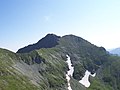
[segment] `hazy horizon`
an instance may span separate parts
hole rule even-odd
[[[106,49],[110,49],[120,47],[120,39],[119,41],[120,35],[119,36],[120,30],[120,24],[119,26],[120,20],[120,1],[118,0],[112,1],[114,0],[99,0],[101,1],[95,0],[92,1],[88,0],[85,1],[81,0],[30,0],[3,0],[1,1],[0,2],[0,28],[1,32],[0,41],[0,48],[5,48],[15,52],[20,48],[28,45],[31,44],[35,43],[47,34],[50,33],[57,34],[55,35],[62,36],[72,34],[81,37],[98,46],[102,46],[106,48]]]

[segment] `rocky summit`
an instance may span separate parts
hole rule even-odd
[[[48,34],[43,38],[37,42],[37,43],[26,46],[20,49],[15,53],[11,51],[4,49],[0,48],[0,90],[120,90],[120,57],[115,55],[112,55],[107,52],[104,47],[98,47],[95,45],[80,37],[73,35],[66,35],[61,37],[53,34]]]

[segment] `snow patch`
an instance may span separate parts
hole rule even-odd
[[[66,57],[67,55],[67,61],[66,61],[68,65],[69,70],[67,72],[66,77],[68,84],[68,90],[72,90],[71,86],[70,85],[70,77],[72,77],[73,76],[74,68],[72,65],[70,58],[67,54]]]
[[[93,77],[97,76],[96,75],[96,73],[90,75]]]
[[[89,78],[90,74],[93,78],[94,77],[96,76],[96,73],[92,74],[91,75],[91,71],[90,73],[87,69],[84,76],[79,82],[86,87],[89,87],[90,85]]]
[[[68,74],[69,76],[73,76],[74,68],[72,65],[70,58],[67,54],[66,57],[67,55],[67,61],[66,61],[68,64],[69,69]]]

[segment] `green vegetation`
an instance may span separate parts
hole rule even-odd
[[[60,53],[60,50],[59,50],[55,48],[50,48],[52,49],[42,49],[38,50],[39,55],[42,55],[40,56],[46,60],[44,62],[45,66],[44,70],[40,71],[41,74],[42,72],[43,77],[47,78],[49,85],[50,88],[54,88],[55,90],[59,88],[60,90],[64,90],[65,86],[66,88],[66,82],[67,84],[65,77],[65,71],[67,70],[67,66]]]
[[[19,75],[19,74],[15,72],[15,69],[11,66],[18,61],[16,60],[20,57],[16,57],[18,56],[12,52],[9,51],[4,49],[0,49],[0,90],[35,90],[33,89],[37,90],[38,88],[30,83],[30,81],[24,76],[23,75]]]
[[[73,76],[70,81],[72,89],[75,90],[120,90],[120,57],[111,55],[102,47],[98,47],[79,37],[77,37],[73,35],[68,35],[60,38],[55,47],[49,48],[42,48],[32,51],[28,53],[14,53],[10,51],[4,49],[0,49],[0,90],[67,90],[67,84],[66,75],[68,68],[66,61],[67,59],[66,55],[69,55],[72,61],[72,63],[74,67],[74,72]],[[91,84],[89,88],[86,88],[78,82],[84,75],[86,70],[88,70],[92,73],[97,73],[96,77],[90,77],[90,80]],[[44,44],[46,44],[45,42],[44,40]],[[54,39],[56,40],[55,36]]]
[[[105,84],[103,83],[97,78],[93,79],[92,78],[91,85],[87,90],[111,90],[113,89],[106,87],[108,86],[103,85]]]
[[[70,81],[71,85],[71,88],[74,90],[86,90],[86,88],[82,85],[79,83],[78,82],[78,81],[73,78],[72,77]]]
[[[69,36],[65,36],[60,39],[59,44],[57,47],[61,49],[64,52],[70,55],[72,62],[75,67],[74,76],[75,79],[80,80],[82,76],[83,78],[85,71],[85,69],[86,69],[90,71],[92,73],[96,72],[103,63],[107,62],[108,59],[107,58],[109,55],[103,47],[98,47],[81,38],[79,37],[77,37],[73,35],[67,35]]]

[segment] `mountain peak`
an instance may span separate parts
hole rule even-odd
[[[47,35],[38,41],[37,43],[29,45],[18,50],[17,53],[27,53],[34,50],[44,48],[51,48],[57,45],[59,40],[60,36],[58,36],[54,34],[47,34]]]
[[[49,37],[47,36],[54,37],[61,37],[56,35],[57,34],[50,33],[48,34],[44,37]]]

